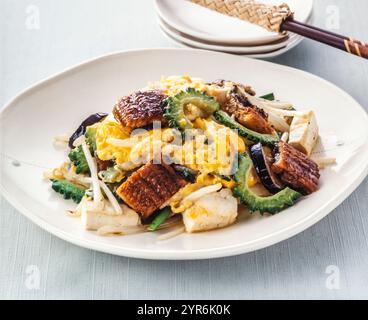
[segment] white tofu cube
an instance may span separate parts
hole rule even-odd
[[[309,156],[311,154],[317,143],[319,135],[319,130],[316,117],[314,111],[309,111],[294,117],[290,127],[289,144],[298,150]]]
[[[232,196],[231,190],[227,189],[223,189],[222,191],[204,196],[195,202],[193,206],[186,210],[183,214],[183,219],[187,233],[191,233],[210,230],[225,227],[235,222],[238,214],[238,204],[236,198]]]
[[[125,206],[124,206],[123,210],[123,214],[117,215],[108,214],[105,212],[83,211],[81,216],[82,222],[86,230],[96,231],[101,228],[106,226],[121,227],[125,227],[136,226],[140,225],[140,217],[136,212]]]

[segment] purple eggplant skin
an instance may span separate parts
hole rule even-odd
[[[282,183],[272,171],[270,167],[271,165],[270,161],[266,156],[264,148],[261,143],[253,145],[250,149],[250,153],[254,166],[259,177],[264,187],[270,192],[274,194],[284,189],[284,185]]]
[[[91,115],[83,121],[76,131],[73,133],[69,140],[69,146],[72,150],[73,148],[73,144],[75,140],[86,133],[86,131],[87,127],[99,122],[108,116],[108,114],[106,113],[96,113]]]

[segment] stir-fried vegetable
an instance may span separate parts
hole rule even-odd
[[[187,180],[192,183],[194,183],[199,173],[200,172],[191,169],[187,167],[179,165],[173,165],[174,170],[178,172],[181,175]]]
[[[260,98],[271,101],[274,101],[275,99],[274,93],[270,93],[268,94],[267,94],[263,96],[260,97]]]
[[[73,149],[73,145],[74,141],[80,137],[85,134],[88,126],[91,126],[96,123],[99,122],[109,115],[105,113],[96,113],[91,115],[86,119],[84,120],[78,128],[69,139],[69,147]]]
[[[303,196],[299,193],[287,187],[273,196],[263,197],[259,196],[249,188],[248,183],[250,173],[253,167],[252,161],[249,155],[247,153],[239,157],[239,167],[237,172],[235,175],[235,179],[238,183],[238,185],[234,190],[235,195],[240,198],[241,202],[246,205],[250,211],[255,212],[275,214],[294,204],[296,200]]]
[[[271,166],[272,156],[267,148],[262,146],[259,142],[258,144],[254,145],[250,148],[250,154],[257,173],[263,185],[268,191],[272,193],[276,193],[280,191],[285,187],[281,181],[278,178],[275,173],[271,170]]]
[[[85,174],[90,172],[88,164],[82,148],[82,146],[79,146],[71,151],[68,156],[76,168],[76,173],[79,174]]]
[[[265,134],[261,134],[257,132],[248,129],[243,126],[237,122],[226,113],[227,112],[221,111],[219,111],[215,113],[215,117],[219,122],[228,127],[234,130],[237,130],[238,134],[243,137],[251,141],[256,142],[260,142],[267,145],[272,146],[277,142],[279,141],[279,138],[276,136]]]
[[[171,210],[167,207],[168,208],[164,208],[154,219],[153,222],[149,225],[148,230],[151,231],[156,231],[168,218],[171,214]]]
[[[118,183],[122,181],[124,177],[123,173],[119,170],[113,167],[110,167],[106,169],[108,170],[100,171],[99,173],[99,177],[106,183],[110,183],[108,184],[114,183]]]
[[[97,128],[89,126],[86,130],[86,131],[85,135],[87,144],[88,144],[91,149],[92,152],[95,153],[97,148],[96,143],[96,136]]]
[[[52,189],[58,193],[64,196],[64,199],[72,199],[75,203],[80,203],[86,192],[86,189],[85,189],[74,184],[66,180],[52,180]]]
[[[85,141],[82,141],[82,148],[87,162],[90,170],[92,182],[92,187],[94,198],[94,203],[97,208],[101,204],[103,200],[103,195],[102,195],[99,181],[98,176],[98,172],[95,160],[93,158],[88,146],[87,145]]]
[[[192,120],[198,117],[207,117],[211,115],[220,109],[220,105],[214,98],[192,88],[189,88],[185,91],[183,91],[174,96],[167,99],[167,105],[164,116],[168,122],[170,127],[174,128],[185,129],[190,129],[193,127]]]

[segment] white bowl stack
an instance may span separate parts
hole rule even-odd
[[[159,24],[162,31],[168,38],[180,46],[211,50],[243,55],[256,58],[268,58],[277,56],[288,51],[300,43],[303,39],[300,35],[290,34],[282,35],[270,32],[263,28],[242,20],[226,16],[192,3],[186,0],[155,0],[155,6],[158,17]],[[301,22],[307,23],[311,21],[313,8],[313,0],[288,0],[284,1],[280,0],[262,0],[263,3],[279,4],[286,2],[295,13],[295,19]]]

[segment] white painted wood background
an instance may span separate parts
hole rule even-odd
[[[368,183],[367,179],[352,196],[320,223],[295,237],[272,247],[253,253],[230,258],[207,261],[182,262],[166,261],[145,261],[112,256],[83,249],[58,239],[34,225],[2,199],[0,210],[0,298],[7,299],[266,299],[280,298],[293,299],[368,298]],[[1,106],[21,90],[35,82],[82,61],[112,51],[137,48],[174,46],[160,33],[151,0],[0,0],[0,102]],[[308,40],[294,50],[272,61],[306,70],[324,78],[343,88],[368,109],[368,62]],[[368,0],[315,0],[315,24],[325,28],[330,13],[337,9],[340,13],[340,32],[368,41],[368,23],[366,18]],[[326,285],[326,268],[332,264],[340,269],[340,290],[330,290]],[[26,287],[27,267],[35,265],[40,271],[40,289],[31,290]],[[33,5],[40,10],[40,30],[29,30],[26,26],[27,10],[32,10]]]

